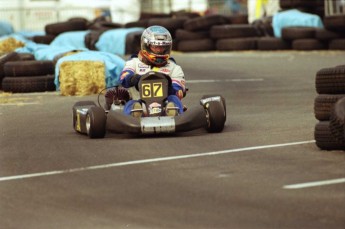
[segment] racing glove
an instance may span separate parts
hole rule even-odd
[[[136,73],[135,75],[131,76],[130,80],[129,78],[130,86],[136,86],[134,87],[138,88],[138,84],[141,76],[137,74]]]
[[[183,90],[178,90],[176,93],[176,95],[181,101],[184,96],[184,94]]]

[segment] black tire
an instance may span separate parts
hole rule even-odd
[[[91,31],[85,35],[84,42],[86,47],[91,50],[97,50],[96,46],[95,46],[98,41],[100,37],[105,31],[103,30],[93,30]]]
[[[213,40],[211,39],[209,39],[205,38],[207,39],[193,40],[183,40],[178,43],[177,49],[178,51],[187,52],[207,51],[215,50],[215,45]]]
[[[106,117],[105,112],[102,108],[95,106],[91,107],[90,107],[87,113],[86,118],[86,125],[87,135],[91,138],[104,138],[106,130]]]
[[[200,17],[200,14],[196,12],[187,12],[183,10],[179,11],[177,11],[171,12],[171,17],[174,18],[183,18],[187,19]]]
[[[148,20],[148,26],[159,25],[165,27],[171,34],[174,39],[175,37],[175,31],[178,29],[182,29],[183,27],[183,25],[186,20],[187,19],[181,18],[153,18]]]
[[[208,95],[203,95],[201,99],[207,99],[205,98],[215,97],[219,96],[221,98],[221,102],[223,106],[225,113],[225,119],[227,116],[226,102],[224,97],[218,94],[206,94]]]
[[[16,61],[20,60],[20,57],[18,53],[16,52],[12,52],[2,55],[0,55],[0,90],[2,87],[2,80],[5,75],[4,68],[5,63],[9,62],[10,61]]]
[[[286,27],[282,29],[282,38],[286,40],[304,39],[307,38],[314,38],[315,36],[315,28],[313,27]]]
[[[45,31],[47,35],[51,35],[56,36],[64,32],[75,31],[82,31],[87,30],[87,26],[85,21],[68,21],[64,22],[60,22],[48,24],[45,27]]]
[[[214,39],[237,38],[250,37],[255,37],[259,36],[258,32],[257,31],[253,25],[245,24],[238,24],[236,25],[217,25],[213,26],[210,30],[210,37]]]
[[[224,109],[224,107],[221,102],[217,101],[211,101],[207,103],[206,102],[205,107],[207,122],[206,130],[211,133],[215,133],[220,132],[224,129],[224,126],[226,118],[226,113]]]
[[[303,50],[307,51],[314,50],[321,50],[326,49],[326,48],[325,44],[318,40],[313,38],[309,39],[297,39],[292,42],[292,48],[295,50]]]
[[[18,53],[16,52],[12,52],[2,55],[0,55],[0,76],[4,74],[3,70],[4,68],[4,64],[7,62],[12,61],[16,61],[20,60],[20,57]]]
[[[141,47],[140,40],[141,42],[141,39],[142,31],[133,31],[135,32],[131,32],[126,35],[125,52],[125,54],[135,54],[139,52]]]
[[[111,22],[105,21],[101,21],[100,23],[99,21],[100,29],[103,29],[107,30],[121,28],[124,26],[122,24],[118,23]]]
[[[209,32],[207,31],[202,31],[194,32],[182,29],[177,29],[175,32],[175,36],[177,40],[181,41],[182,40],[194,40],[205,39],[209,38]]]
[[[48,45],[57,37],[54,35],[37,35],[33,37],[33,41],[36,43],[43,44],[48,44]]]
[[[273,37],[260,37],[257,41],[257,49],[260,50],[286,50],[291,49],[291,44],[288,42],[282,39]]]
[[[148,27],[148,23],[149,19],[140,19],[139,21],[129,22],[124,25],[125,29],[126,28],[141,27],[144,28]]]
[[[316,78],[315,83],[317,93],[322,94],[345,94],[345,67],[335,67],[331,68],[323,68],[319,70],[316,74]]]
[[[332,16],[326,16],[323,21],[324,23],[325,28],[331,30],[344,31],[345,27],[345,15],[334,15]]]
[[[186,30],[193,31],[204,30],[208,30],[214,25],[224,24],[228,23],[228,19],[225,16],[221,15],[213,14],[215,15],[210,15],[194,18],[186,20],[183,26],[184,29]]]
[[[331,31],[323,28],[316,28],[315,31],[315,38],[321,41],[330,41],[334,39],[341,38],[342,35],[339,33],[335,31]]]
[[[88,19],[87,19],[83,17],[74,17],[70,18],[66,21],[80,21],[86,24],[90,23],[89,22]]]
[[[248,15],[246,14],[240,14],[236,15],[227,15],[226,17],[228,21],[228,24],[246,24],[250,23],[248,21]]]
[[[55,76],[53,75],[45,75],[47,76],[42,76],[10,77],[5,77],[2,82],[2,89],[6,92],[20,93],[23,92],[25,93],[30,92],[40,92],[51,91],[55,91],[56,89],[54,82]]]
[[[251,24],[256,30],[260,37],[261,36],[270,37],[274,37],[274,33],[272,25],[272,22],[273,18],[271,17],[262,17],[264,18],[254,20]]]
[[[96,106],[95,102],[91,101],[79,101],[74,104],[72,109],[73,125],[74,130],[78,131],[76,129],[76,123],[77,115],[76,117],[77,113],[76,108],[78,106]]]
[[[345,125],[345,98],[342,98],[338,100],[334,105],[330,115],[330,129],[332,134],[338,142],[340,142],[345,143],[344,129]]]
[[[33,54],[29,53],[18,53],[20,60],[23,61],[35,60],[35,56]]]
[[[220,51],[230,51],[249,50],[256,50],[257,48],[257,38],[228,38],[226,39],[221,39],[217,40],[216,45],[216,49]]]
[[[331,123],[328,121],[321,121],[315,125],[314,133],[314,137],[316,142],[316,144],[320,149],[325,150],[345,150],[345,144],[343,143],[338,142],[331,133],[329,125]]]
[[[329,49],[332,50],[345,50],[345,39],[343,38],[339,39],[335,39],[329,42]]]
[[[335,103],[340,99],[344,97],[345,97],[345,94],[333,94],[335,95],[329,94],[319,94],[314,100],[314,114],[316,119],[320,121],[329,121],[330,119],[330,115]]]
[[[45,75],[54,74],[55,68],[54,70],[54,65],[53,61],[47,61],[49,60],[43,61],[32,60],[28,61],[12,61],[5,63],[4,67],[4,71],[6,76],[16,77],[25,76],[38,76]]]

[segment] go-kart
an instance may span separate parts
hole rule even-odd
[[[167,116],[167,109],[179,109],[176,107],[167,107],[168,90],[172,83],[170,77],[162,73],[154,72],[149,72],[140,77],[137,87],[142,105],[143,112],[143,116],[139,117],[124,114],[123,110],[126,103],[131,99],[128,90],[119,86],[113,88],[105,93],[105,105],[101,106],[99,97],[104,95],[101,92],[98,96],[98,105],[92,101],[80,101],[75,103],[73,107],[73,127],[76,132],[88,135],[91,138],[103,138],[107,131],[115,133],[146,134],[165,134],[190,131],[200,128],[204,128],[209,132],[222,132],[226,119],[226,108],[225,99],[220,95],[206,95],[202,97],[199,104],[185,110],[183,113],[176,116]]]

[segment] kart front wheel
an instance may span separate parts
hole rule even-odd
[[[76,127],[77,123],[77,107],[80,106],[96,106],[96,104],[92,101],[79,101],[75,103],[72,109],[73,113],[73,128],[77,131],[78,128]]]
[[[91,138],[104,138],[106,130],[106,117],[105,112],[101,107],[93,106],[95,107],[90,107],[87,113],[86,118],[86,131],[87,135]]]
[[[211,101],[206,104],[205,105],[206,116],[207,122],[206,130],[209,132],[214,133],[220,132],[223,130],[226,118],[226,112],[222,103],[218,101]]]
[[[226,104],[225,99],[222,95],[216,94],[212,94],[210,95],[205,95],[201,98],[204,99],[206,99],[212,97],[218,97],[218,95],[221,99],[221,102],[224,108],[225,113],[225,117],[227,116],[226,111]]]

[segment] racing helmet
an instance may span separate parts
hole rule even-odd
[[[150,64],[157,66],[165,66],[169,58],[172,47],[172,37],[169,31],[165,28],[161,26],[156,26],[151,26],[145,29],[142,34],[141,39],[141,48],[140,52],[143,58]]]

